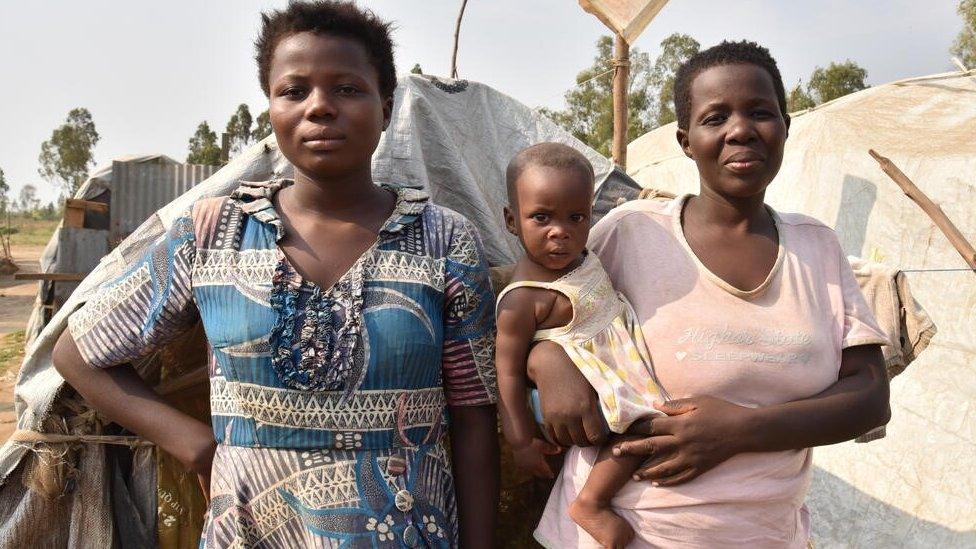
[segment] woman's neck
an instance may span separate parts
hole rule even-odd
[[[372,182],[371,170],[368,165],[365,169],[354,173],[326,180],[313,178],[296,169],[293,187],[291,191],[290,203],[297,209],[314,214],[333,214],[341,212],[367,209],[376,202],[377,196],[385,193]]]
[[[745,233],[766,233],[775,224],[764,202],[764,192],[747,197],[731,197],[720,194],[703,184],[699,195],[690,198],[685,208],[684,217],[694,219],[696,223],[703,223],[727,230]]]

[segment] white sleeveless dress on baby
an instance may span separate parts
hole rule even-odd
[[[655,378],[649,352],[634,310],[623,296],[615,291],[599,259],[592,253],[587,252],[580,266],[553,282],[518,281],[509,285],[498,295],[498,303],[512,290],[522,287],[539,288],[558,292],[568,298],[573,308],[573,319],[567,324],[557,328],[537,330],[533,341],[551,341],[560,345],[597,393],[603,414],[611,431],[622,434],[636,420],[655,415],[664,415],[652,407],[653,401],[665,401],[668,397]]]

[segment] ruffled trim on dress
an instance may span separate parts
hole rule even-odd
[[[345,390],[348,396],[356,388],[348,382],[352,378],[357,386],[364,378],[367,357],[364,351],[363,304],[365,263],[381,243],[413,223],[423,212],[428,201],[428,195],[421,190],[403,187],[384,186],[398,195],[393,211],[380,230],[377,240],[332,287],[325,289],[305,280],[291,265],[282,251],[278,249],[279,261],[274,274],[269,301],[277,316],[269,338],[271,349],[271,363],[284,385],[300,390],[325,391]],[[240,187],[231,194],[231,198],[242,202],[242,210],[257,220],[274,227],[277,243],[284,237],[284,226],[273,205],[273,194],[293,183],[290,179],[267,182],[242,182]]]

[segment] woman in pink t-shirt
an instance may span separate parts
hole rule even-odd
[[[811,217],[777,213],[764,204],[764,192],[780,168],[790,120],[786,112],[784,87],[776,64],[766,49],[750,42],[723,43],[693,56],[678,72],[675,85],[678,140],[686,155],[697,163],[701,192],[668,202],[634,201],[613,211],[592,229],[589,246],[602,262],[616,288],[630,300],[641,323],[659,380],[675,400],[657,406],[669,416],[653,420],[651,436],[618,445],[621,454],[647,456],[649,461],[613,501],[614,510],[631,523],[638,537],[629,547],[806,547],[810,527],[803,503],[810,480],[811,447],[847,441],[888,421],[888,382],[879,345],[886,341],[864,300],[833,231]],[[592,389],[577,371],[560,367],[554,360],[551,367],[529,372],[539,388],[548,430],[571,448],[535,536],[546,548],[595,547],[595,542],[564,512],[586,479],[597,453],[589,444],[601,440],[602,422]]]

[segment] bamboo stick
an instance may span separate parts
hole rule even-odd
[[[613,162],[622,170],[626,171],[626,158],[628,119],[628,110],[627,97],[629,73],[629,44],[617,33],[615,40],[613,65],[614,69],[612,96],[613,100],[613,129],[612,154]]]
[[[869,153],[879,164],[881,168],[901,189],[915,203],[929,216],[967,263],[972,270],[976,273],[976,251],[959,230],[946,215],[941,208],[925,195],[891,160],[881,155],[872,149],[869,149]]]

